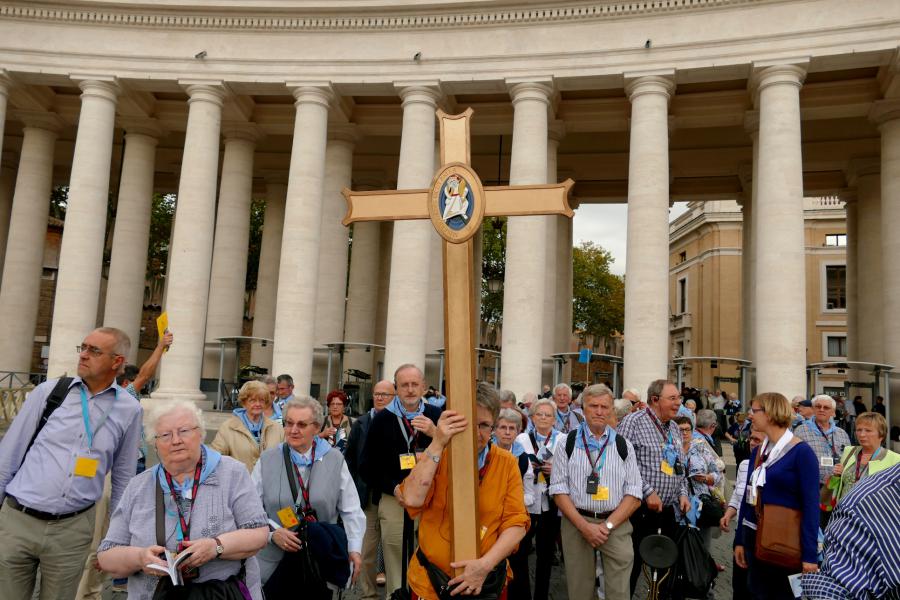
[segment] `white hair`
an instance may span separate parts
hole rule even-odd
[[[631,412],[632,408],[631,401],[623,398],[615,399],[613,407],[616,417],[620,421]]]
[[[512,423],[521,431],[523,426],[523,421],[521,413],[516,410],[508,408],[502,408],[499,412],[498,421],[505,420]]]
[[[146,440],[154,440],[157,434],[156,427],[158,422],[162,417],[167,416],[175,412],[182,411],[186,412],[193,416],[195,421],[201,432],[201,440],[205,439],[206,433],[205,424],[202,411],[193,401],[185,399],[177,399],[173,400],[154,403],[144,419],[144,431]]]
[[[816,401],[827,402],[832,410],[836,408],[836,403],[832,397],[824,394],[820,394],[815,396],[812,401],[814,404]]]
[[[313,421],[320,426],[324,423],[324,411],[322,405],[315,399],[309,396],[303,395],[296,396],[286,403],[283,409],[283,415],[287,415],[288,411],[295,408],[311,408]]]
[[[530,405],[529,411],[529,415],[533,417],[538,409],[542,406],[548,406],[552,409],[554,416],[556,411],[556,404],[551,399],[545,398],[539,398]]]
[[[638,389],[634,388],[628,388],[623,392],[623,396],[626,393],[630,393],[637,397],[639,401],[642,398],[641,393]]]

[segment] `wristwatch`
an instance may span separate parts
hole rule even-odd
[[[607,520],[605,523],[605,525],[609,532],[612,532],[614,528],[615,527],[613,523]]]
[[[429,452],[427,448],[425,449],[424,450],[424,454],[429,458],[436,464],[439,464],[440,460],[440,455],[433,455]]]
[[[216,558],[219,558],[224,552],[224,548],[221,541],[220,541],[218,537],[213,537],[213,538],[216,543]]]

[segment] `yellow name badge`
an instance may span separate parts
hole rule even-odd
[[[408,453],[399,455],[400,466],[401,470],[409,470],[415,467],[416,463],[416,458],[415,454]]]
[[[547,483],[546,477],[544,473],[543,472],[539,472],[538,477],[538,483],[543,483],[543,484]]]
[[[661,464],[661,470],[665,475],[670,476],[674,475],[674,470],[672,466],[664,459]]]
[[[292,507],[285,507],[276,513],[283,527],[287,528],[291,528],[299,524],[299,521]]]
[[[591,496],[592,500],[597,501],[609,501],[609,488],[604,486],[598,486],[596,493]]]
[[[74,475],[89,478],[95,478],[99,463],[99,459],[87,457],[79,456],[76,459],[74,470]]]

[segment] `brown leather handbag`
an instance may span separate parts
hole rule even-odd
[[[761,495],[758,491],[756,507],[757,521],[757,528],[754,553],[755,559],[786,569],[797,571],[802,570],[801,529],[802,514],[800,510],[772,504],[763,505]],[[795,437],[790,446],[791,447],[800,441]],[[761,459],[757,456],[757,467]]]

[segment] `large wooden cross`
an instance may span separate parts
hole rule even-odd
[[[473,238],[479,230],[484,217],[561,214],[571,218],[574,214],[568,203],[568,195],[573,184],[570,179],[560,184],[523,186],[483,187],[480,178],[470,167],[470,119],[473,112],[470,108],[458,115],[448,115],[439,109],[441,165],[428,189],[354,192],[343,190],[349,208],[343,222],[345,226],[355,222],[418,219],[430,219],[443,240],[444,327],[446,354],[446,392],[448,408],[466,416],[471,427],[463,434],[456,436],[450,445],[450,502],[452,525],[452,558],[456,561],[478,558],[480,553],[480,525],[478,520],[477,431],[475,416],[476,350],[478,345],[475,294],[481,287],[474,282]],[[534,269],[543,269],[544,265],[535,265]]]

